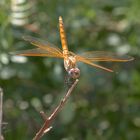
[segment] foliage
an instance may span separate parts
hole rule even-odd
[[[36,13],[31,17],[38,26],[40,30],[34,33],[24,28],[13,26],[10,22],[10,2],[1,0],[0,5],[1,10],[0,15],[0,85],[4,91],[4,114],[3,121],[8,123],[3,128],[3,133],[6,140],[31,140],[43,122],[39,114],[39,110],[44,110],[48,115],[53,110],[60,100],[60,99],[66,91],[65,74],[62,61],[51,58],[30,57],[26,58],[25,57],[19,58],[9,55],[10,51],[27,49],[33,47],[33,46],[21,39],[23,35],[28,35],[37,36],[46,39],[60,47],[61,47],[59,35],[58,22],[58,17],[61,15],[64,21],[69,47],[69,49],[77,53],[90,50],[102,50],[116,52],[124,54],[128,53],[136,59],[132,62],[120,64],[114,64],[106,63],[105,65],[112,67],[118,73],[108,73],[81,63],[78,64],[81,70],[81,75],[80,80],[69,101],[57,118],[53,124],[53,128],[48,134],[44,136],[44,139],[59,140],[112,140],[136,140],[140,139],[140,106],[139,102],[140,96],[140,63],[138,62],[140,54],[140,42],[139,40],[140,32],[139,28],[140,24],[140,4],[140,0],[93,0],[80,1],[56,0],[42,0],[36,1],[35,6]]]

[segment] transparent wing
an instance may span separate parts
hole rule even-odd
[[[43,56],[52,57],[63,58],[63,55],[62,55],[58,53],[49,52],[45,50],[43,50],[39,48],[35,49],[32,49],[19,51],[11,52],[10,54],[14,55],[27,56]]]
[[[29,36],[26,36],[22,38],[26,41],[28,41],[32,44],[43,50],[46,50],[47,52],[51,52],[55,54],[59,54],[62,55],[62,50],[57,47],[54,45],[46,41],[33,37]]]
[[[91,61],[108,61],[119,62],[123,62],[132,61],[134,58],[130,56],[126,55],[121,55],[110,52],[102,51],[91,51],[83,53],[80,55],[82,57],[78,57],[77,55],[77,60],[80,61],[80,58],[83,57],[88,60]]]
[[[113,72],[113,70],[100,65],[96,64],[89,60],[84,57],[83,57],[79,55],[77,55],[72,52],[70,52],[70,56],[71,55],[75,56],[76,60],[80,62],[82,62],[86,64],[90,65],[94,67],[102,69],[109,72]]]
[[[24,39],[24,40],[28,41],[32,44],[38,47],[38,48],[35,49],[25,50],[13,52],[11,54],[17,55],[28,56],[45,56],[52,57],[63,58],[63,55],[62,50],[61,50],[57,47],[56,47],[52,44],[46,41],[40,40],[40,39],[29,36],[23,37]]]

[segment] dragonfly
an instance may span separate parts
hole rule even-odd
[[[85,52],[79,55],[74,53],[74,52],[69,51],[66,36],[63,20],[61,16],[59,18],[59,27],[60,37],[61,41],[62,49],[61,49],[50,43],[46,41],[41,40],[37,38],[29,36],[26,36],[25,35],[24,40],[30,42],[31,44],[36,46],[38,48],[33,49],[18,51],[14,53],[15,55],[24,56],[37,56],[48,57],[59,58],[64,60],[64,67],[68,74],[70,78],[74,79],[78,79],[80,76],[80,70],[77,66],[77,62],[82,62],[91,66],[94,67],[110,72],[113,72],[113,70],[109,68],[102,66],[96,63],[97,62],[103,61],[104,62],[125,62],[132,61],[134,58],[130,56],[126,55],[121,56],[115,53],[110,52],[106,51],[91,51]]]

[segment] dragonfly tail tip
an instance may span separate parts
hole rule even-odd
[[[59,16],[59,20],[62,20],[62,16]]]

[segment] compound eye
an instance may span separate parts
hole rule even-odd
[[[70,76],[74,74],[74,72],[75,71],[71,70],[68,72]]]
[[[79,78],[80,74],[80,73],[79,69],[75,68],[76,69],[70,69],[70,71],[68,73],[70,77],[74,79]]]
[[[80,73],[76,72],[75,71],[75,75],[78,75]]]

